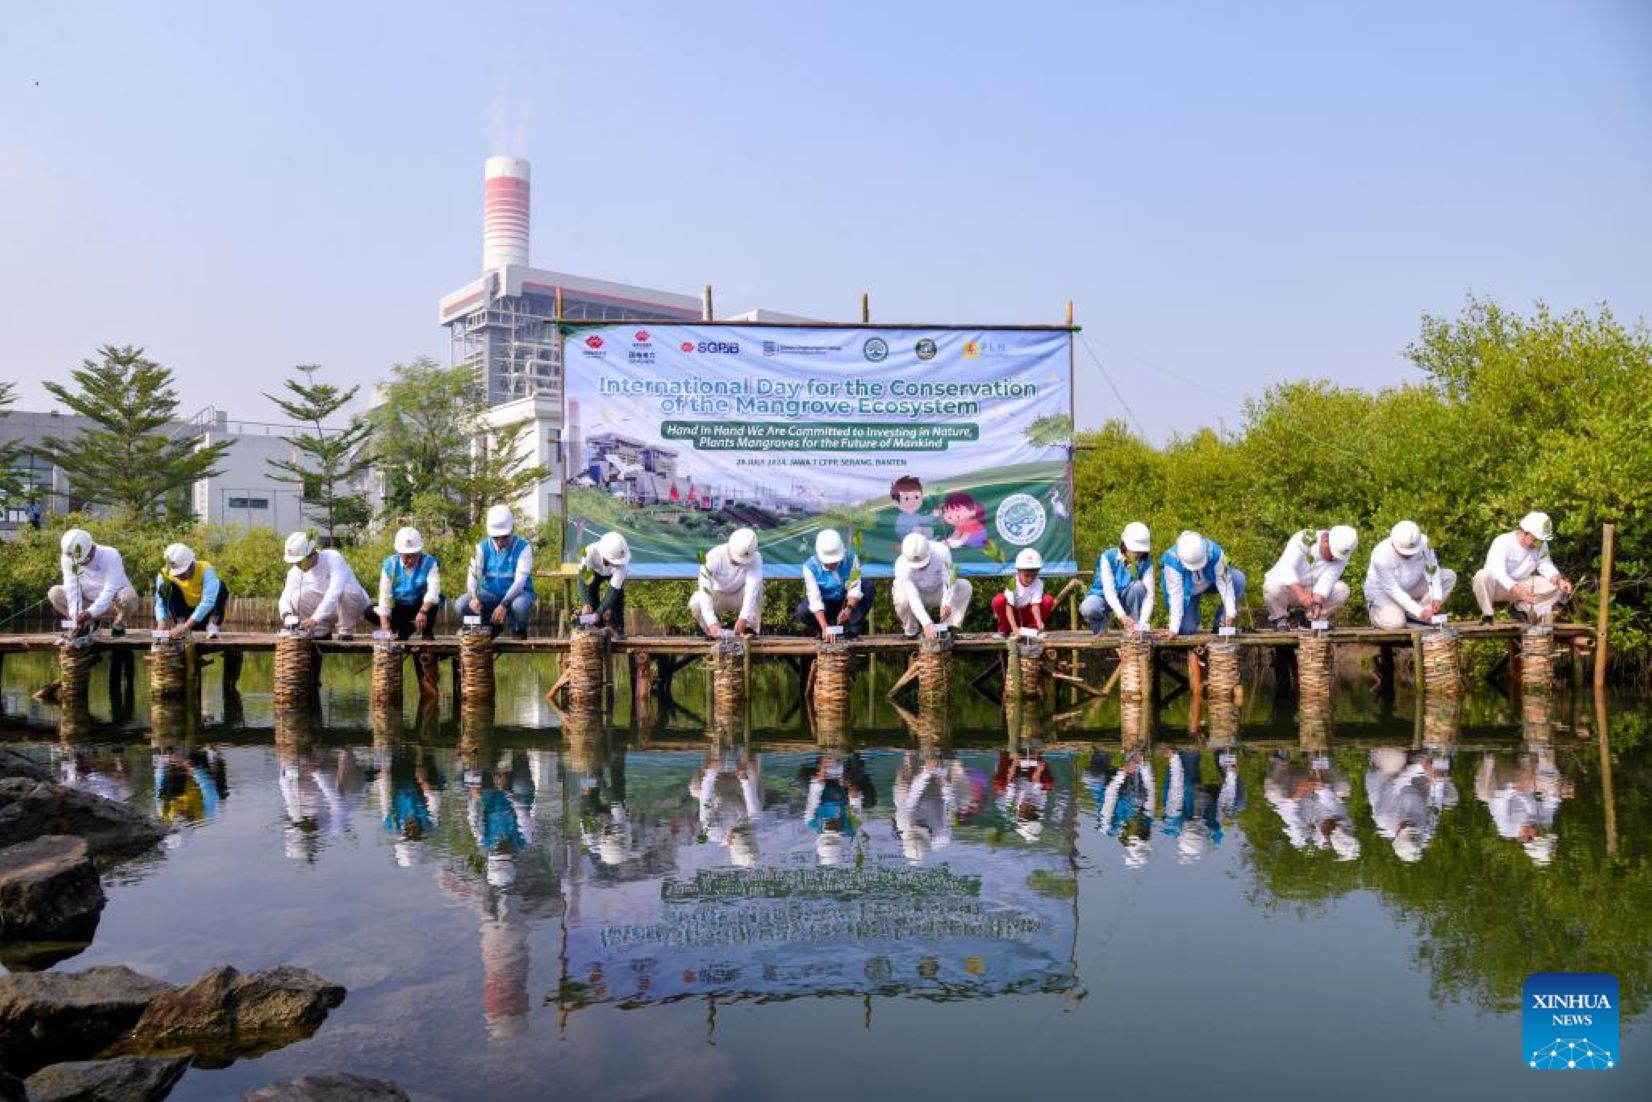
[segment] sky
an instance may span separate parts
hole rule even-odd
[[[265,395],[298,363],[320,363],[333,381],[369,386],[395,362],[448,353],[435,302],[479,274],[482,160],[494,152],[532,159],[534,266],[697,294],[712,283],[719,314],[758,306],[830,320],[855,320],[863,290],[877,322],[1058,323],[1069,298],[1085,331],[1076,351],[1080,425],[1123,416],[1152,439],[1241,422],[1243,400],[1282,380],[1309,377],[1375,387],[1418,377],[1403,356],[1423,314],[1454,315],[1472,293],[1517,309],[1609,306],[1625,320],[1652,314],[1652,5],[1634,0],[1340,3],[875,3],[719,3],[29,4],[0,21],[0,295],[12,325],[0,378],[19,382],[17,409],[51,408],[42,381],[61,380],[102,343],[137,344],[175,370],[184,414],[214,404],[239,420],[277,419]]]

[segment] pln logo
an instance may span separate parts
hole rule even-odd
[[[1619,988],[1616,977],[1606,973],[1535,973],[1526,979],[1522,994],[1522,1025],[1523,1057],[1527,1067],[1534,1070],[1611,1070],[1620,1063]]]

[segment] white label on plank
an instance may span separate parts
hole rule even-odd
[[[466,626],[479,626],[482,621],[480,616],[472,614],[463,616],[463,624]]]
[[[1444,614],[1437,614],[1433,616],[1432,621],[1433,625],[1438,626],[1442,626],[1448,624],[1448,616]]]
[[[1038,629],[1030,627],[1021,627],[1019,630],[1020,635],[1027,638],[1036,639],[1042,634]]]
[[[597,623],[599,617],[594,613],[588,614],[581,614],[578,621],[583,625],[589,625]]]
[[[1549,601],[1538,604],[1532,608],[1532,615],[1539,618],[1547,616],[1552,612],[1555,606],[1555,602]]]
[[[60,621],[60,627],[64,629],[73,629],[78,625],[74,619],[64,619]]]
[[[1222,637],[1231,637],[1237,635],[1237,628],[1229,626],[1223,626],[1219,628],[1218,634]]]
[[[164,640],[170,637],[170,632],[160,629],[156,629],[151,632],[152,639],[159,641]]]
[[[825,630],[826,635],[832,637],[842,636],[844,630],[841,625],[829,625]]]
[[[1330,621],[1322,619],[1310,620],[1310,628],[1315,631],[1324,631],[1330,629]]]
[[[384,630],[375,630],[372,634],[372,638],[376,641],[390,641],[393,637],[392,632]]]

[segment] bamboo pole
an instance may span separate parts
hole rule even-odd
[[[1595,708],[1605,820],[1606,848],[1608,855],[1617,856],[1618,838],[1610,742],[1609,741],[1607,708],[1603,696],[1596,694]]]
[[[713,298],[713,289],[712,285],[708,283],[704,289],[703,313],[704,315],[703,320],[708,322],[714,319]]]
[[[861,322],[864,324],[870,324],[870,316],[869,293],[864,291],[861,294],[860,308],[861,306]]]
[[[1597,625],[1596,655],[1594,675],[1594,685],[1597,695],[1604,691],[1608,656],[1608,628],[1615,543],[1615,525],[1608,523],[1603,526],[1603,550],[1600,583],[1599,611]]]

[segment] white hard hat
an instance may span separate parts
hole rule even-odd
[[[1015,561],[1016,570],[1041,570],[1044,566],[1041,554],[1035,549],[1029,547],[1021,550],[1017,555]]]
[[[421,552],[423,548],[422,534],[414,527],[402,527],[396,533],[394,539],[394,550],[400,554],[415,554]]]
[[[1540,541],[1547,542],[1552,539],[1554,530],[1552,522],[1548,515],[1540,511],[1534,511],[1527,514],[1520,522],[1521,529]]]
[[[1338,560],[1346,560],[1357,547],[1358,539],[1356,530],[1352,527],[1347,525],[1335,525],[1329,532],[1329,543],[1332,557]]]
[[[841,833],[834,831],[827,831],[819,835],[816,841],[816,850],[819,863],[824,866],[837,866],[843,863],[845,839]]]
[[[1410,864],[1421,860],[1423,849],[1419,828],[1407,824],[1397,831],[1393,840],[1393,847],[1396,855],[1401,861]]]
[[[78,564],[88,556],[94,547],[94,542],[89,532],[83,529],[75,528],[65,532],[61,538],[60,545],[62,554],[70,558]]]
[[[1029,844],[1037,842],[1041,836],[1044,828],[1043,822],[1038,819],[1025,819],[1017,821],[1015,828],[1018,834]]]
[[[1135,553],[1146,553],[1150,551],[1151,545],[1151,537],[1149,528],[1145,523],[1138,521],[1127,523],[1122,533],[1121,542],[1127,551]]]
[[[415,843],[405,840],[399,840],[394,844],[393,849],[396,862],[399,867],[408,868],[414,866],[418,859],[419,848]]]
[[[624,565],[630,561],[631,553],[627,540],[621,533],[612,531],[604,534],[597,542],[598,553],[606,563],[617,566]]]
[[[193,566],[196,557],[192,549],[182,543],[172,543],[165,548],[163,555],[167,570],[171,574],[175,576],[185,573]]]
[[[923,567],[929,563],[931,556],[931,540],[922,533],[914,531],[908,534],[904,539],[902,545],[902,556],[915,567]]]
[[[758,854],[756,843],[749,827],[742,827],[731,830],[729,837],[729,846],[730,858],[735,865],[742,868],[755,867]]]
[[[1186,569],[1196,571],[1202,569],[1208,561],[1208,548],[1207,541],[1195,531],[1184,531],[1178,536],[1175,547],[1175,555]]]
[[[1346,822],[1339,822],[1333,826],[1330,837],[1330,843],[1338,861],[1353,861],[1359,858],[1361,850],[1360,842]]]
[[[513,856],[507,854],[489,854],[486,860],[486,881],[495,888],[503,889],[510,887],[515,881],[517,872]]]
[[[1152,850],[1151,843],[1145,839],[1132,837],[1124,843],[1124,862],[1126,867],[1132,869],[1139,869],[1146,866],[1150,858]]]
[[[1522,844],[1523,849],[1534,863],[1540,867],[1546,867],[1552,862],[1556,847],[1556,840],[1554,835],[1537,835]]]
[[[598,855],[603,864],[610,866],[616,866],[622,864],[625,859],[625,848],[623,839],[616,833],[605,832],[600,839],[598,847]]]
[[[1395,551],[1400,555],[1408,557],[1415,554],[1420,550],[1423,536],[1419,527],[1414,521],[1405,520],[1394,525],[1390,533],[1390,539]]]
[[[727,544],[730,559],[737,563],[747,562],[757,551],[757,535],[751,528],[740,528],[730,535]]]
[[[306,531],[295,531],[290,534],[285,542],[284,551],[284,560],[290,564],[297,564],[306,558],[316,550],[315,542]]]
[[[926,826],[914,825],[906,830],[902,835],[902,847],[905,858],[912,863],[920,863],[930,851],[932,839],[931,832]]]
[[[515,525],[513,512],[508,505],[498,504],[489,508],[486,517],[486,531],[489,536],[503,536],[510,535],[514,530]]]
[[[822,564],[830,566],[841,562],[846,554],[845,544],[840,534],[834,529],[825,529],[818,534],[815,543],[815,552]]]

